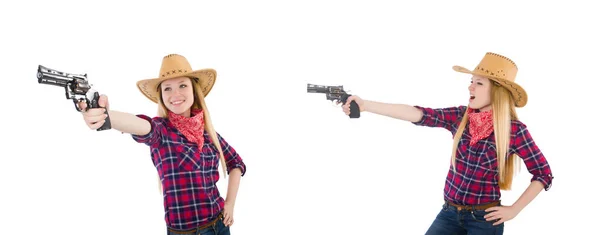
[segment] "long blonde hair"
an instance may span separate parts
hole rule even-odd
[[[518,120],[515,105],[513,98],[508,90],[490,79],[491,85],[491,102],[493,113],[493,124],[495,141],[497,158],[497,162],[499,179],[498,179],[501,190],[510,190],[511,188],[515,168],[519,166],[518,158],[514,153],[507,157],[506,157],[509,150],[511,132],[511,120]],[[456,171],[456,154],[459,142],[463,133],[468,120],[468,115],[465,113],[462,118],[454,138],[451,161],[454,171]]]
[[[214,127],[205,101],[203,92],[199,82],[197,78],[192,77],[188,77],[191,81],[194,94],[194,101],[191,108],[195,109],[199,109],[203,110],[205,126],[205,128],[209,135],[212,141],[218,150],[219,154],[222,168],[223,172],[223,177],[226,178],[227,176],[225,161],[221,145]],[[159,92],[158,107],[158,113],[157,115],[164,118],[168,118],[167,108],[162,100],[162,89],[160,89],[160,83],[157,88]],[[159,188],[163,188],[159,178]],[[201,149],[203,146],[197,146]]]

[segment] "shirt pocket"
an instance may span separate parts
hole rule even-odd
[[[205,143],[203,147],[202,151],[200,155],[200,166],[202,167],[202,171],[206,173],[209,173],[217,170],[218,159],[219,159],[218,151],[215,146],[211,143]]]
[[[178,146],[178,168],[179,170],[184,172],[193,171],[199,170],[201,168],[200,151],[196,148],[191,147],[186,145],[183,145],[179,148]]]
[[[497,164],[497,160],[496,147],[492,142],[488,142],[482,145],[484,146],[479,154],[481,156],[479,160],[479,164],[478,165],[483,169],[480,169],[484,171],[485,175],[495,177],[498,173]]]

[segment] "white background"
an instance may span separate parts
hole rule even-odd
[[[2,89],[2,131],[0,173],[0,234],[165,234],[162,199],[157,187],[157,175],[146,146],[134,142],[130,136],[116,131],[97,132],[88,129],[60,87],[38,85],[35,75],[38,64],[70,73],[87,73],[95,89],[108,96],[112,109],[154,116],[157,108],[135,88],[136,81],[157,76],[163,55],[176,52],[186,56],[195,69],[209,67],[218,70],[217,84],[207,98],[216,128],[239,152],[249,168],[239,188],[232,234],[424,234],[442,206],[442,191],[451,151],[451,135],[446,130],[422,127],[365,112],[360,119],[351,120],[321,95],[306,93],[306,83],[342,86],[366,99],[431,107],[466,105],[470,76],[452,71],[453,64],[474,68],[486,51],[496,52],[513,59],[520,68],[517,80],[529,93],[529,104],[517,111],[547,158],[556,177],[551,191],[544,191],[514,219],[506,223],[505,234],[579,234],[595,227],[597,206],[597,124],[597,87],[599,62],[598,7],[569,1],[569,5],[551,3],[455,1],[397,3],[397,1],[371,1],[244,1],[144,3],[108,1],[13,1],[0,3]],[[531,176],[522,165],[511,191],[502,193],[503,204],[512,204],[528,185]],[[226,194],[226,180],[219,181],[222,196]]]

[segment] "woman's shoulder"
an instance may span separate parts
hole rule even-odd
[[[449,111],[447,110],[452,110],[461,112],[465,112],[467,110],[467,106],[463,105],[446,106],[438,107],[424,106],[418,105],[414,105],[414,107],[421,109],[440,110]]]
[[[513,130],[522,130],[527,128],[526,124],[522,121],[520,120],[514,119],[512,120],[511,121],[511,126]]]
[[[169,120],[168,119],[163,117],[157,116],[152,117],[148,115],[142,114],[136,114],[137,117],[144,119],[151,122],[164,123],[165,123]]]
[[[151,126],[151,129],[162,132],[168,132],[170,128],[168,127],[172,126],[168,124],[171,122],[167,118],[159,116],[154,116],[152,117],[148,115],[142,114],[136,114],[136,116],[145,120],[149,122]]]
[[[468,107],[464,105],[447,106],[441,107],[434,107],[415,105],[412,107],[414,107],[422,111],[425,116],[430,116],[428,117],[437,116],[442,116],[452,118],[461,118],[466,112]]]
[[[510,135],[512,140],[516,139],[527,138],[529,137],[526,137],[530,135],[526,125],[523,121],[519,120],[511,120],[511,130]]]

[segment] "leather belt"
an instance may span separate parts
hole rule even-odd
[[[500,201],[497,201],[489,203],[476,205],[461,205],[446,201],[447,204],[451,206],[456,207],[458,211],[465,210],[470,210],[468,211],[475,210],[483,210],[487,209],[491,207],[497,206],[501,204]]]
[[[167,229],[170,231],[176,233],[181,233],[185,234],[188,233],[193,234],[197,232],[198,230],[202,230],[210,227],[217,223],[219,219],[220,219],[223,217],[223,213],[220,213],[217,217],[216,219],[215,219],[209,223],[193,229],[187,230],[177,230],[169,228]]]

